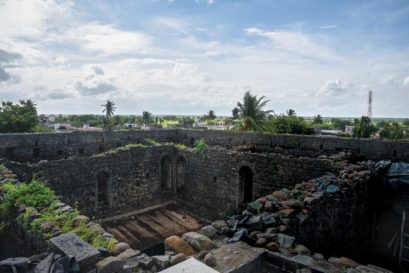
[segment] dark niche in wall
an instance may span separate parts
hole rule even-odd
[[[161,169],[161,189],[164,191],[168,191],[172,190],[172,167],[171,160],[169,156],[163,156],[161,160]]]
[[[185,169],[186,161],[184,157],[183,156],[179,156],[177,159],[176,168],[176,176],[177,188],[179,189],[184,187],[185,185]]]
[[[239,171],[239,175],[240,183],[239,187],[240,187],[239,203],[247,203],[252,201],[253,199],[253,173],[251,169],[247,166],[242,166]]]
[[[103,171],[102,171],[98,173],[97,178],[97,206],[100,207],[104,207],[109,206],[110,208],[110,176],[107,172]]]

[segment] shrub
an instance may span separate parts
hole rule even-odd
[[[25,212],[19,215],[16,220],[22,227],[26,231],[31,231],[38,235],[44,235],[47,239],[54,234],[43,234],[41,228],[41,224],[47,221],[55,221],[58,227],[63,233],[74,232],[85,241],[91,244],[95,247],[104,247],[110,250],[118,241],[113,238],[105,238],[95,232],[90,230],[84,222],[77,227],[73,225],[73,218],[81,214],[77,208],[69,212],[60,212],[57,203],[58,200],[54,192],[42,182],[35,178],[29,183],[24,183],[14,184],[7,182],[0,187],[4,194],[4,201],[0,206],[0,233],[6,231],[10,223],[17,213],[17,209],[23,204],[27,206]],[[32,220],[35,214],[36,218]]]
[[[205,142],[204,139],[198,139],[200,140],[196,140],[193,147],[193,152],[196,153],[203,153],[204,151],[208,146]]]
[[[186,145],[182,144],[174,144],[174,145],[177,149],[182,150],[182,151],[187,149],[188,147]]]

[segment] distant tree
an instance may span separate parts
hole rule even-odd
[[[143,111],[142,116],[142,122],[145,124],[150,124],[152,122],[153,118],[153,117],[152,113],[151,113],[147,111]]]
[[[363,116],[359,119],[355,119],[354,123],[355,127],[353,134],[354,137],[367,138],[371,137],[372,134],[376,132],[376,129],[372,122],[370,118],[366,116]]]
[[[287,110],[287,115],[291,117],[294,116],[296,116],[296,113],[294,109],[291,109]]]
[[[112,129],[112,121],[111,119],[116,109],[115,104],[113,101],[107,100],[107,101],[105,104],[101,105],[103,108],[102,112],[105,113],[104,120],[103,119],[104,129],[111,131]]]
[[[405,119],[402,123],[404,124],[402,125],[409,127],[409,119]]]
[[[322,124],[323,122],[322,116],[319,114],[315,116],[314,117],[314,124]]]
[[[250,91],[247,91],[243,98],[243,102],[237,102],[237,106],[239,110],[238,115],[241,120],[240,130],[256,130],[257,124],[264,122],[267,118],[269,114],[273,112],[272,110],[265,111],[263,109],[270,100],[265,100],[265,96],[262,96],[259,98],[256,96],[251,95]]]
[[[380,132],[380,136],[383,138],[388,139],[392,139],[397,140],[402,139],[405,137],[406,133],[404,129],[398,122],[388,123],[390,122],[386,123]]]
[[[209,112],[204,116],[204,120],[212,122],[213,121],[217,118],[216,117],[214,110],[209,110]]]
[[[347,125],[351,125],[352,124],[351,121],[347,120],[345,120],[338,118],[332,118],[331,120],[331,124],[333,129],[344,130]]]
[[[285,115],[277,115],[271,119],[269,123],[271,127],[270,131],[277,133],[286,134],[311,134],[313,133],[313,129],[309,126],[307,124],[303,118],[301,117]]]
[[[37,115],[37,111],[36,106],[33,101],[29,100],[20,100],[18,105],[11,102],[2,102],[0,109],[0,133],[8,133],[27,132],[31,132],[35,131],[39,123]]]
[[[238,119],[239,117],[239,111],[240,111],[238,107],[234,107],[236,108],[233,108],[232,113],[233,119]]]

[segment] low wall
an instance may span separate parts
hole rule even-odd
[[[363,139],[290,135],[277,135],[258,133],[238,133],[222,131],[202,130],[195,130],[163,129],[162,130],[134,131],[57,133],[9,134],[0,134],[0,156],[19,161],[39,161],[43,159],[51,160],[65,158],[71,156],[85,157],[106,150],[132,143],[139,143],[145,138],[151,138],[161,142],[179,142],[191,145],[198,139],[204,138],[209,145],[217,145],[227,147],[233,147],[243,145],[257,145],[268,149],[281,148],[287,151],[276,151],[301,156],[316,156],[322,154],[331,154],[343,151],[350,151],[358,158],[376,160],[385,159],[409,161],[409,141],[390,141]]]
[[[242,145],[259,145],[273,149],[277,147],[293,151],[289,154],[312,156],[324,154],[332,154],[344,151],[349,151],[355,156],[364,159],[370,159],[374,160],[389,159],[394,160],[409,161],[409,141],[394,141],[350,138],[330,137],[307,136],[295,135],[276,135],[264,133],[240,133],[217,131],[206,131],[182,130],[186,143],[192,143],[197,139],[204,138],[206,143],[210,145],[218,145],[228,147],[232,147]]]

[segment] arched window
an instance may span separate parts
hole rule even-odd
[[[172,190],[172,167],[171,160],[169,156],[164,156],[161,161],[161,189],[164,190],[168,191]]]
[[[239,170],[239,177],[240,181],[239,182],[240,192],[239,199],[240,203],[247,203],[252,201],[253,199],[253,174],[252,170],[248,167],[246,166],[242,166]]]
[[[97,178],[97,206],[99,207],[110,206],[110,176],[107,172],[103,171],[98,173]]]
[[[180,156],[181,157],[178,157],[176,165],[176,170],[177,188],[179,189],[184,187],[185,185],[185,166],[186,162],[184,157]]]

